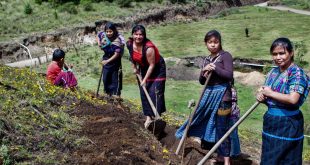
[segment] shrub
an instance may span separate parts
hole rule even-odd
[[[57,19],[58,19],[58,15],[57,10],[54,10],[54,11],[53,15],[54,13],[54,18]]]
[[[35,0],[35,3],[41,5],[42,4],[42,0]]]
[[[132,0],[118,0],[117,3],[120,7],[131,7],[131,4]]]
[[[266,64],[263,68],[263,69],[262,73],[265,74],[266,74],[272,69],[272,65],[270,64]]]
[[[306,46],[304,42],[305,41],[301,41],[297,42],[294,42],[295,56],[295,63],[301,66],[301,67],[305,67],[304,66],[308,64],[306,63],[308,62],[304,61],[304,57],[307,53],[308,51]]]
[[[59,10],[62,12],[67,12],[71,14],[77,14],[78,12],[78,11],[74,3],[73,2],[69,2],[67,3],[66,3],[63,5],[59,7]]]
[[[185,0],[168,0],[173,4],[178,3],[185,4],[188,2]]]
[[[84,6],[84,10],[87,11],[94,11],[94,9],[92,5],[92,3],[86,3]]]
[[[31,14],[32,14],[33,10],[33,9],[30,4],[31,3],[26,3],[24,7],[24,13],[28,15]]]

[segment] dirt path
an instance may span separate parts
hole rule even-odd
[[[254,6],[265,7],[272,9],[284,11],[287,11],[299,14],[308,15],[310,16],[310,11],[300,10],[292,8],[285,6],[268,6],[268,2],[263,2],[265,3],[262,3]]]

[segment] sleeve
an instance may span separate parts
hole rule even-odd
[[[118,46],[114,45],[113,44],[113,49],[115,53],[121,53],[122,52],[122,48]]]
[[[227,52],[226,52],[221,55],[221,60],[222,58],[223,62],[224,67],[223,68],[221,67],[216,66],[215,70],[215,73],[221,77],[228,80],[232,80],[233,76],[233,60],[231,54]],[[216,63],[214,64],[216,65]]]
[[[119,38],[122,45],[125,45],[125,39],[123,35],[119,33],[118,38]]]
[[[307,77],[303,71],[299,68],[294,68],[289,76],[288,82],[289,86],[289,92],[296,92],[302,95],[303,95],[308,85]]]

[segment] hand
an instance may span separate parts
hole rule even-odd
[[[70,65],[67,64],[70,69],[74,68],[73,67],[73,64],[68,64]]]
[[[263,102],[267,99],[266,98],[262,93],[263,92],[258,92],[256,96],[257,101],[262,102]]]
[[[211,63],[207,65],[203,68],[203,71],[208,71],[209,72],[215,70],[216,66],[215,64]]]
[[[205,71],[203,75],[205,77],[207,77],[209,73],[209,71]]]
[[[274,91],[269,87],[267,86],[263,86],[261,91],[264,96],[266,97],[270,97]]]
[[[71,64],[63,63],[63,67],[67,70],[72,69],[73,68],[73,64]]]
[[[135,74],[139,74],[139,73],[138,69],[134,68],[133,69],[133,73]]]
[[[143,80],[140,85],[142,87],[146,85],[146,80]]]
[[[103,66],[107,64],[109,61],[107,60],[102,60],[101,63]]]

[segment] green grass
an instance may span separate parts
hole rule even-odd
[[[53,8],[50,3],[44,2],[40,5],[34,3],[34,0],[20,1],[22,0],[2,0],[0,3],[0,41],[12,40],[12,38],[16,38],[29,35],[32,33],[43,32],[56,31],[54,30],[64,28],[69,28],[75,26],[94,25],[94,22],[100,20],[105,20],[122,21],[121,17],[136,14],[139,10],[163,5],[156,3],[139,3],[131,8],[121,8],[116,4],[107,2],[93,3],[92,6],[95,9],[92,11],[84,11],[84,5],[82,4],[73,7],[77,9],[78,14],[70,14],[67,12],[61,12],[61,7]],[[29,15],[24,14],[24,7],[27,1],[33,9],[33,13]],[[55,18],[55,12],[57,13],[58,19]]]
[[[310,1],[308,0],[281,0],[281,1],[283,4],[293,8],[305,10],[310,10]]]
[[[207,55],[208,51],[204,45],[203,39],[206,32],[212,29],[218,29],[222,34],[224,48],[232,53],[234,57],[252,58],[261,59],[271,59],[268,51],[272,41],[278,37],[284,36],[288,37],[293,41],[304,41],[309,51],[310,49],[310,30],[307,26],[310,22],[310,17],[281,11],[276,11],[268,9],[255,7],[243,7],[239,9],[233,9],[233,13],[228,11],[228,16],[222,17],[226,14],[220,14],[211,19],[199,22],[194,22],[190,24],[178,23],[174,23],[163,26],[152,26],[147,28],[147,36],[158,46],[161,53],[164,57],[179,57],[203,55]],[[75,70],[79,80],[79,86],[95,92],[97,88],[100,71],[100,67],[98,63],[100,60],[102,52],[96,46],[90,47],[87,46],[80,48],[78,57],[74,52],[69,52],[66,58],[69,64],[71,61],[75,66]],[[175,112],[183,117],[189,114],[187,107],[187,101],[193,98],[197,100],[200,94],[202,87],[197,81],[177,81],[169,79],[166,82],[166,91],[165,95],[168,112]],[[140,103],[139,91],[128,60],[123,59],[123,66],[124,80],[122,93],[122,97]],[[252,138],[260,138],[262,127],[263,114],[266,112],[266,105],[259,105],[256,109],[239,127],[241,131],[249,131],[253,133]],[[242,115],[255,103],[255,94],[256,88],[240,85],[236,79],[236,85],[238,92],[239,102],[238,100]],[[310,101],[309,97],[301,109],[304,113],[305,125],[310,125],[310,112],[306,110],[310,108]],[[246,38],[244,32],[244,27],[248,27],[250,31],[250,37]],[[305,142],[305,148],[304,153],[309,155],[309,143]],[[310,50],[305,57],[305,61],[310,61]],[[130,33],[126,32],[124,36],[128,37]],[[127,49],[125,56],[128,57]],[[307,130],[305,134],[310,134]],[[87,58],[89,62],[87,66]]]
[[[308,16],[257,7],[244,7],[237,9],[239,11],[225,17],[210,19],[199,22],[193,22],[189,24],[179,23],[169,24],[165,26],[154,26],[147,29],[148,37],[158,46],[161,53],[164,57],[178,57],[202,55],[209,55],[203,41],[205,35],[209,30],[216,29],[221,32],[222,36],[223,44],[224,49],[230,51],[234,57],[239,57],[261,59],[271,59],[269,52],[270,45],[276,38],[284,36],[289,38],[293,41],[304,41],[307,49],[310,50],[310,28],[307,27],[310,23],[310,17]],[[246,38],[244,30],[248,26],[250,37]],[[305,55],[305,61],[310,61],[310,51]]]

